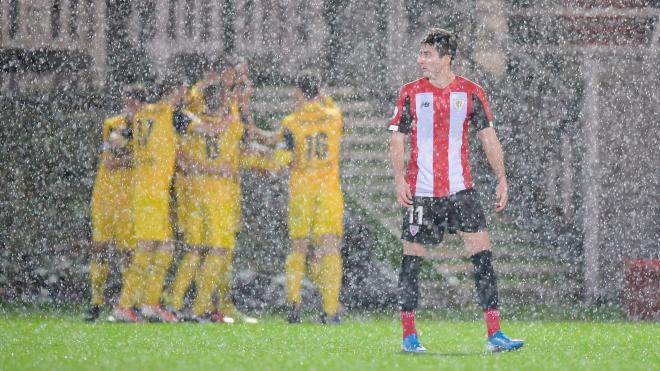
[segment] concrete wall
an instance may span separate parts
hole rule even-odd
[[[599,224],[597,240],[598,285],[596,292],[600,297],[616,300],[620,299],[623,286],[623,258],[660,258],[660,134],[657,127],[660,122],[660,96],[657,87],[660,82],[660,58],[657,54],[649,58],[628,55],[604,60],[599,64],[598,79],[598,119],[598,175],[600,182],[598,198]]]

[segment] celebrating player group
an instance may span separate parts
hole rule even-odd
[[[296,102],[292,113],[285,117],[273,133],[256,128],[250,109],[252,89],[245,62],[218,60],[200,81],[188,86],[179,75],[170,75],[159,83],[156,89],[133,85],[123,90],[124,112],[104,120],[102,150],[91,202],[93,238],[90,268],[92,298],[87,320],[97,320],[104,304],[103,290],[108,273],[110,251],[115,248],[122,257],[122,288],[111,318],[125,322],[153,321],[170,322],[187,321],[231,323],[236,320],[254,324],[258,320],[236,310],[230,293],[233,254],[240,225],[240,169],[256,168],[274,173],[289,168],[289,233],[291,247],[283,267],[287,280],[288,323],[301,323],[301,282],[307,271],[322,295],[322,323],[341,324],[339,296],[342,279],[343,202],[339,164],[343,117],[333,99],[322,94],[319,73],[303,72],[296,79]],[[419,271],[428,246],[441,243],[445,231],[459,234],[473,263],[476,289],[487,327],[487,346],[490,351],[516,350],[523,346],[523,341],[509,338],[500,330],[497,286],[485,217],[470,173],[468,135],[474,129],[497,179],[495,211],[502,211],[507,205],[507,185],[502,152],[484,90],[472,81],[454,74],[451,68],[457,47],[456,35],[442,29],[432,29],[421,42],[417,61],[424,76],[402,86],[389,127],[391,132],[390,155],[395,181],[394,192],[403,212],[402,225],[403,255],[399,276],[399,293],[403,334],[402,349],[406,352],[425,352],[415,329],[415,313],[419,296]],[[165,277],[173,262],[176,230],[182,232],[184,251],[176,266],[176,276],[166,288]],[[196,296],[189,307],[184,300],[194,281]],[[405,158],[406,146],[410,146],[410,159]]]
[[[290,322],[299,322],[300,290],[310,240],[315,242],[310,270],[324,298],[323,320],[339,322],[339,292],[341,284],[342,265],[339,248],[343,232],[343,198],[339,184],[339,148],[343,116],[330,98],[321,96],[319,78],[311,73],[302,74],[297,80],[297,102],[295,111],[284,119],[278,132],[267,132],[257,128],[251,116],[249,104],[252,88],[244,62],[233,64],[220,59],[202,80],[189,87],[174,74],[163,79],[155,90],[131,85],[123,93],[125,110],[122,114],[105,120],[103,130],[103,147],[92,199],[93,244],[90,267],[92,300],[87,319],[96,320],[100,315],[104,300],[103,288],[108,275],[108,259],[111,246],[116,246],[124,258],[121,293],[111,316],[113,320],[127,322],[150,321],[175,322],[183,320],[231,323],[236,319],[255,324],[256,319],[239,312],[234,305],[230,293],[232,258],[240,223],[240,173],[242,168],[257,168],[274,172],[287,167],[291,168],[290,217],[291,253],[286,264],[289,292]],[[172,263],[175,244],[174,226],[182,233],[185,252],[179,261],[173,283],[165,290],[165,276]],[[190,308],[186,308],[184,299],[194,281],[197,293]],[[170,220],[174,209],[176,216],[175,224]],[[176,197],[172,198],[170,190],[172,183]]]

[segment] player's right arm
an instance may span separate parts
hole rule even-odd
[[[259,128],[253,122],[246,124],[246,127],[249,139],[254,140],[261,145],[269,146],[272,147],[276,145],[281,139],[277,132],[273,132],[269,131]]]
[[[194,112],[183,109],[180,110],[180,114],[186,117],[189,122],[187,129],[190,132],[200,134],[206,136],[213,137],[226,131],[228,127],[227,121],[220,118],[216,120],[203,119],[198,115]]]
[[[408,207],[412,205],[412,193],[405,177],[404,163],[405,161],[405,144],[406,136],[410,131],[413,119],[410,110],[411,100],[404,87],[401,91],[397,99],[394,115],[390,121],[388,130],[392,131],[392,136],[390,140],[390,159],[392,166],[395,183],[395,190],[398,203],[403,206]]]
[[[408,207],[412,205],[412,197],[410,188],[405,178],[404,168],[405,150],[405,135],[395,131],[392,135],[390,142],[390,158],[394,174],[395,185],[395,189],[398,203],[404,206]]]

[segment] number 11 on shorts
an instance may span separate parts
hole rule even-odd
[[[423,223],[423,206],[412,206],[410,210],[410,215],[409,224],[413,225],[417,224],[418,225],[422,225]],[[415,215],[417,215],[417,223],[415,223]]]

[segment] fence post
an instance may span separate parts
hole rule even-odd
[[[587,55],[584,60],[585,86],[585,91],[583,111],[583,140],[585,151],[583,162],[584,181],[582,186],[583,204],[584,211],[583,216],[584,244],[584,269],[585,301],[589,304],[593,303],[599,298],[599,250],[600,188],[600,174],[598,130],[599,126],[599,101],[598,92],[600,63],[595,55]]]

